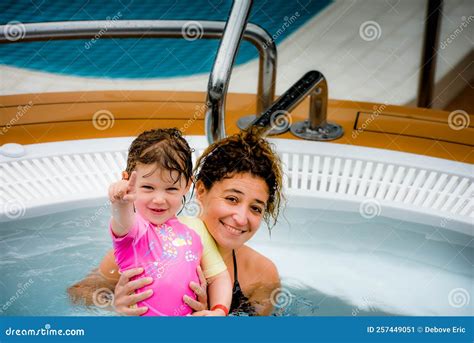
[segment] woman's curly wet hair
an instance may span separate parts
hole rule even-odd
[[[138,163],[149,165],[150,164],[155,164],[160,168],[170,171],[177,171],[179,175],[176,181],[179,181],[182,176],[189,182],[192,176],[192,151],[187,142],[182,136],[181,132],[174,127],[169,129],[155,129],[143,132],[133,141],[129,149],[126,171],[129,176],[134,171]]]
[[[207,190],[211,189],[214,183],[233,176],[240,173],[247,173],[262,178],[267,184],[269,191],[269,197],[264,215],[264,219],[270,229],[276,224],[283,198],[282,187],[282,171],[281,162],[278,156],[273,150],[269,142],[260,136],[259,132],[255,130],[251,130],[232,135],[210,145],[199,158],[196,163],[195,170],[195,181],[201,181]]]

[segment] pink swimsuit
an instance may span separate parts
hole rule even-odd
[[[184,303],[182,299],[185,294],[196,300],[195,295],[189,287],[190,280],[199,283],[196,269],[201,260],[203,249],[201,238],[195,231],[182,223],[175,216],[161,225],[157,226],[147,221],[136,212],[135,223],[126,236],[116,237],[111,230],[115,252],[115,256],[121,272],[128,269],[141,266],[145,272],[134,279],[151,276],[154,280],[151,284],[139,289],[137,293],[153,288],[153,295],[149,298],[136,304],[140,306],[147,306],[149,309],[144,316],[183,316],[191,313],[192,309]]]

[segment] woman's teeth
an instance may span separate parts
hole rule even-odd
[[[235,235],[240,235],[244,233],[246,231],[239,230],[233,227],[223,223],[224,227],[231,233]]]

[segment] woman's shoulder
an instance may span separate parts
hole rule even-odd
[[[273,304],[272,299],[274,296],[274,291],[280,287],[280,278],[275,264],[267,257],[247,246],[243,246],[238,250],[239,267],[243,265],[245,268],[246,283],[243,288],[244,293],[248,298],[255,310],[260,315],[270,315],[273,310]],[[241,273],[239,268],[239,270],[239,280]]]
[[[244,266],[244,270],[251,275],[252,275],[259,280],[254,280],[254,282],[263,282],[267,283],[274,282],[279,282],[279,276],[277,268],[275,264],[268,258],[262,254],[252,248],[245,245],[239,248],[237,253],[240,265]]]
[[[185,216],[180,216],[175,218],[180,223],[184,225],[188,228],[191,229],[200,235],[201,235],[207,232],[205,225],[201,219],[195,217]]]
[[[189,229],[200,237],[202,243],[206,246],[210,244],[214,241],[212,237],[208,231],[204,222],[200,219],[196,217],[184,216],[180,216],[176,218],[178,222],[188,229]]]

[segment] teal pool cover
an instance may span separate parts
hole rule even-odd
[[[87,77],[114,78],[162,78],[191,75],[210,72],[219,43],[218,40],[197,39],[193,40],[177,39],[138,39],[108,39],[36,42],[0,45],[0,64],[54,73]],[[92,0],[88,1],[38,0],[12,0],[0,3],[0,23],[4,25],[14,22],[26,23],[37,22],[90,20],[159,20],[226,20],[232,5],[231,1],[184,0],[172,1],[138,1],[128,0],[114,1]],[[255,0],[251,11],[250,22],[260,25],[273,37],[278,44],[332,2],[328,0],[319,1]],[[257,50],[249,43],[243,40],[235,64],[242,64],[257,57]]]

